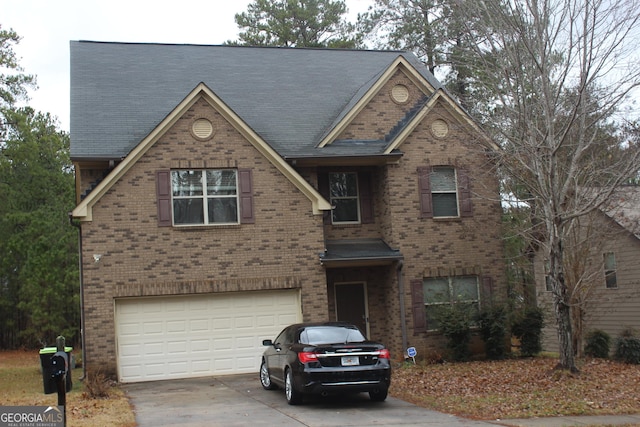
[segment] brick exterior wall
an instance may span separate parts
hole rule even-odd
[[[368,167],[373,173],[374,222],[370,224],[333,226],[323,224],[322,215],[312,215],[310,202],[205,101],[200,100],[161,138],[93,208],[93,221],[82,224],[85,315],[85,339],[87,363],[115,370],[114,298],[126,297],[297,288],[301,290],[304,321],[335,319],[334,283],[339,282],[366,282],[371,336],[386,343],[395,359],[402,358],[402,322],[406,325],[408,344],[417,347],[421,357],[440,350],[445,345],[441,335],[429,332],[414,333],[410,281],[436,274],[453,274],[470,271],[493,278],[493,292],[482,295],[482,305],[507,297],[500,229],[501,212],[495,171],[480,140],[442,105],[436,107],[399,148],[404,154],[396,164]],[[155,171],[160,169],[233,167],[253,169],[255,224],[192,228],[158,227],[155,194]],[[453,219],[420,218],[417,168],[428,165],[449,165],[466,170],[471,180],[473,216]],[[415,103],[422,92],[399,70],[338,138],[351,139],[382,138]],[[317,255],[323,251],[325,239],[354,239],[358,238],[382,238],[405,257],[399,275],[397,264],[374,267],[323,269]],[[189,132],[192,120],[206,116],[214,125],[214,136],[205,142],[197,139]],[[399,104],[390,97],[390,90],[399,83],[409,87],[409,101]],[[438,138],[431,133],[430,126],[434,119],[444,119],[451,129],[446,137]],[[317,187],[317,172],[313,167],[299,170],[305,180]],[[405,305],[405,319],[400,318],[400,301]],[[94,262],[92,254],[103,254],[100,262]]]
[[[501,207],[499,201],[499,186],[494,167],[490,162],[486,146],[481,143],[480,136],[471,132],[469,126],[461,124],[442,103],[432,110],[399,148],[404,154],[397,164],[376,167],[374,171],[374,223],[357,226],[326,226],[325,233],[329,239],[382,238],[394,249],[399,249],[404,258],[402,272],[408,341],[408,346],[415,346],[421,356],[444,353],[445,342],[440,334],[431,332],[414,332],[410,280],[434,276],[472,274],[492,277],[494,289],[481,295],[481,307],[506,299],[505,263],[501,235]],[[466,170],[471,180],[473,216],[453,219],[421,218],[420,214],[417,167],[428,166],[452,166]],[[399,292],[395,265],[388,267],[377,267],[380,271],[372,275],[366,270],[348,273],[328,274],[329,290],[331,296],[331,283],[345,277],[357,282],[356,277],[367,278],[372,337],[383,340],[391,349],[396,358],[402,356]],[[373,133],[365,133],[364,138],[382,138],[420,96],[421,92],[403,72],[397,72],[339,138],[357,138],[361,129],[373,129]],[[409,87],[409,100],[404,105],[393,101],[389,93],[397,83]],[[434,137],[429,127],[435,119],[445,120],[449,126],[449,132],[445,138]],[[482,351],[475,338],[475,350]]]
[[[93,208],[93,221],[82,224],[83,254],[83,278],[85,309],[85,348],[88,367],[101,367],[112,373],[116,371],[115,347],[114,298],[122,297],[300,288],[302,296],[302,312],[304,321],[323,320],[327,318],[325,273],[317,258],[324,248],[322,215],[312,215],[311,202],[283,176],[248,142],[205,101],[199,101],[108,191]],[[172,167],[205,168],[221,166],[252,168],[253,174],[255,224],[207,227],[158,227],[157,219],[155,171]],[[215,135],[208,141],[198,141],[191,135],[190,126],[195,117],[207,117],[214,123]],[[94,262],[93,254],[102,254],[100,261]]]

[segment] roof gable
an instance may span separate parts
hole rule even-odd
[[[603,213],[609,217],[638,239],[640,239],[640,186],[624,186],[615,190],[611,197],[611,201],[602,208]]]
[[[277,152],[271,147],[254,131],[227,105],[203,83],[200,83],[175,107],[171,113],[164,118],[111,172],[72,212],[72,216],[83,221],[92,221],[92,208],[100,199],[153,145],[185,112],[195,104],[198,99],[203,98],[209,103],[272,164],[310,200],[314,214],[321,214],[323,210],[328,210],[332,207],[319,193],[279,156]]]

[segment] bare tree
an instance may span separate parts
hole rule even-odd
[[[571,316],[571,304],[565,258],[565,247],[578,220],[603,205],[615,189],[637,174],[640,166],[640,144],[602,129],[616,120],[627,99],[640,84],[640,62],[638,55],[640,5],[634,0],[479,0],[465,3],[470,22],[474,22],[474,34],[482,33],[483,43],[477,45],[475,71],[483,76],[483,83],[496,100],[486,108],[485,124],[502,146],[499,162],[510,183],[518,186],[518,190],[506,188],[506,194],[525,195],[533,216],[531,233],[536,245],[548,261],[548,278],[558,330],[560,354],[559,367],[576,371]]]

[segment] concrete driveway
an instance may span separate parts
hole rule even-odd
[[[348,396],[307,399],[302,406],[291,406],[287,404],[282,390],[267,391],[262,388],[257,374],[198,378],[130,384],[124,386],[135,408],[136,420],[140,427],[175,426],[314,426],[425,426],[432,427],[490,426],[494,424],[464,419],[424,409],[391,397],[381,403],[371,402],[366,394]]]

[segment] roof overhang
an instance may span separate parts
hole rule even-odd
[[[334,166],[375,166],[393,164],[397,164],[403,155],[403,153],[397,150],[387,154],[367,155],[337,156],[288,156],[284,158],[291,164],[297,167]]]
[[[355,239],[353,240],[339,240],[327,241],[325,245],[325,252],[320,255],[321,264],[327,268],[363,267],[372,266],[381,266],[393,264],[395,262],[403,260],[403,256],[399,250],[390,248],[382,239]]]

